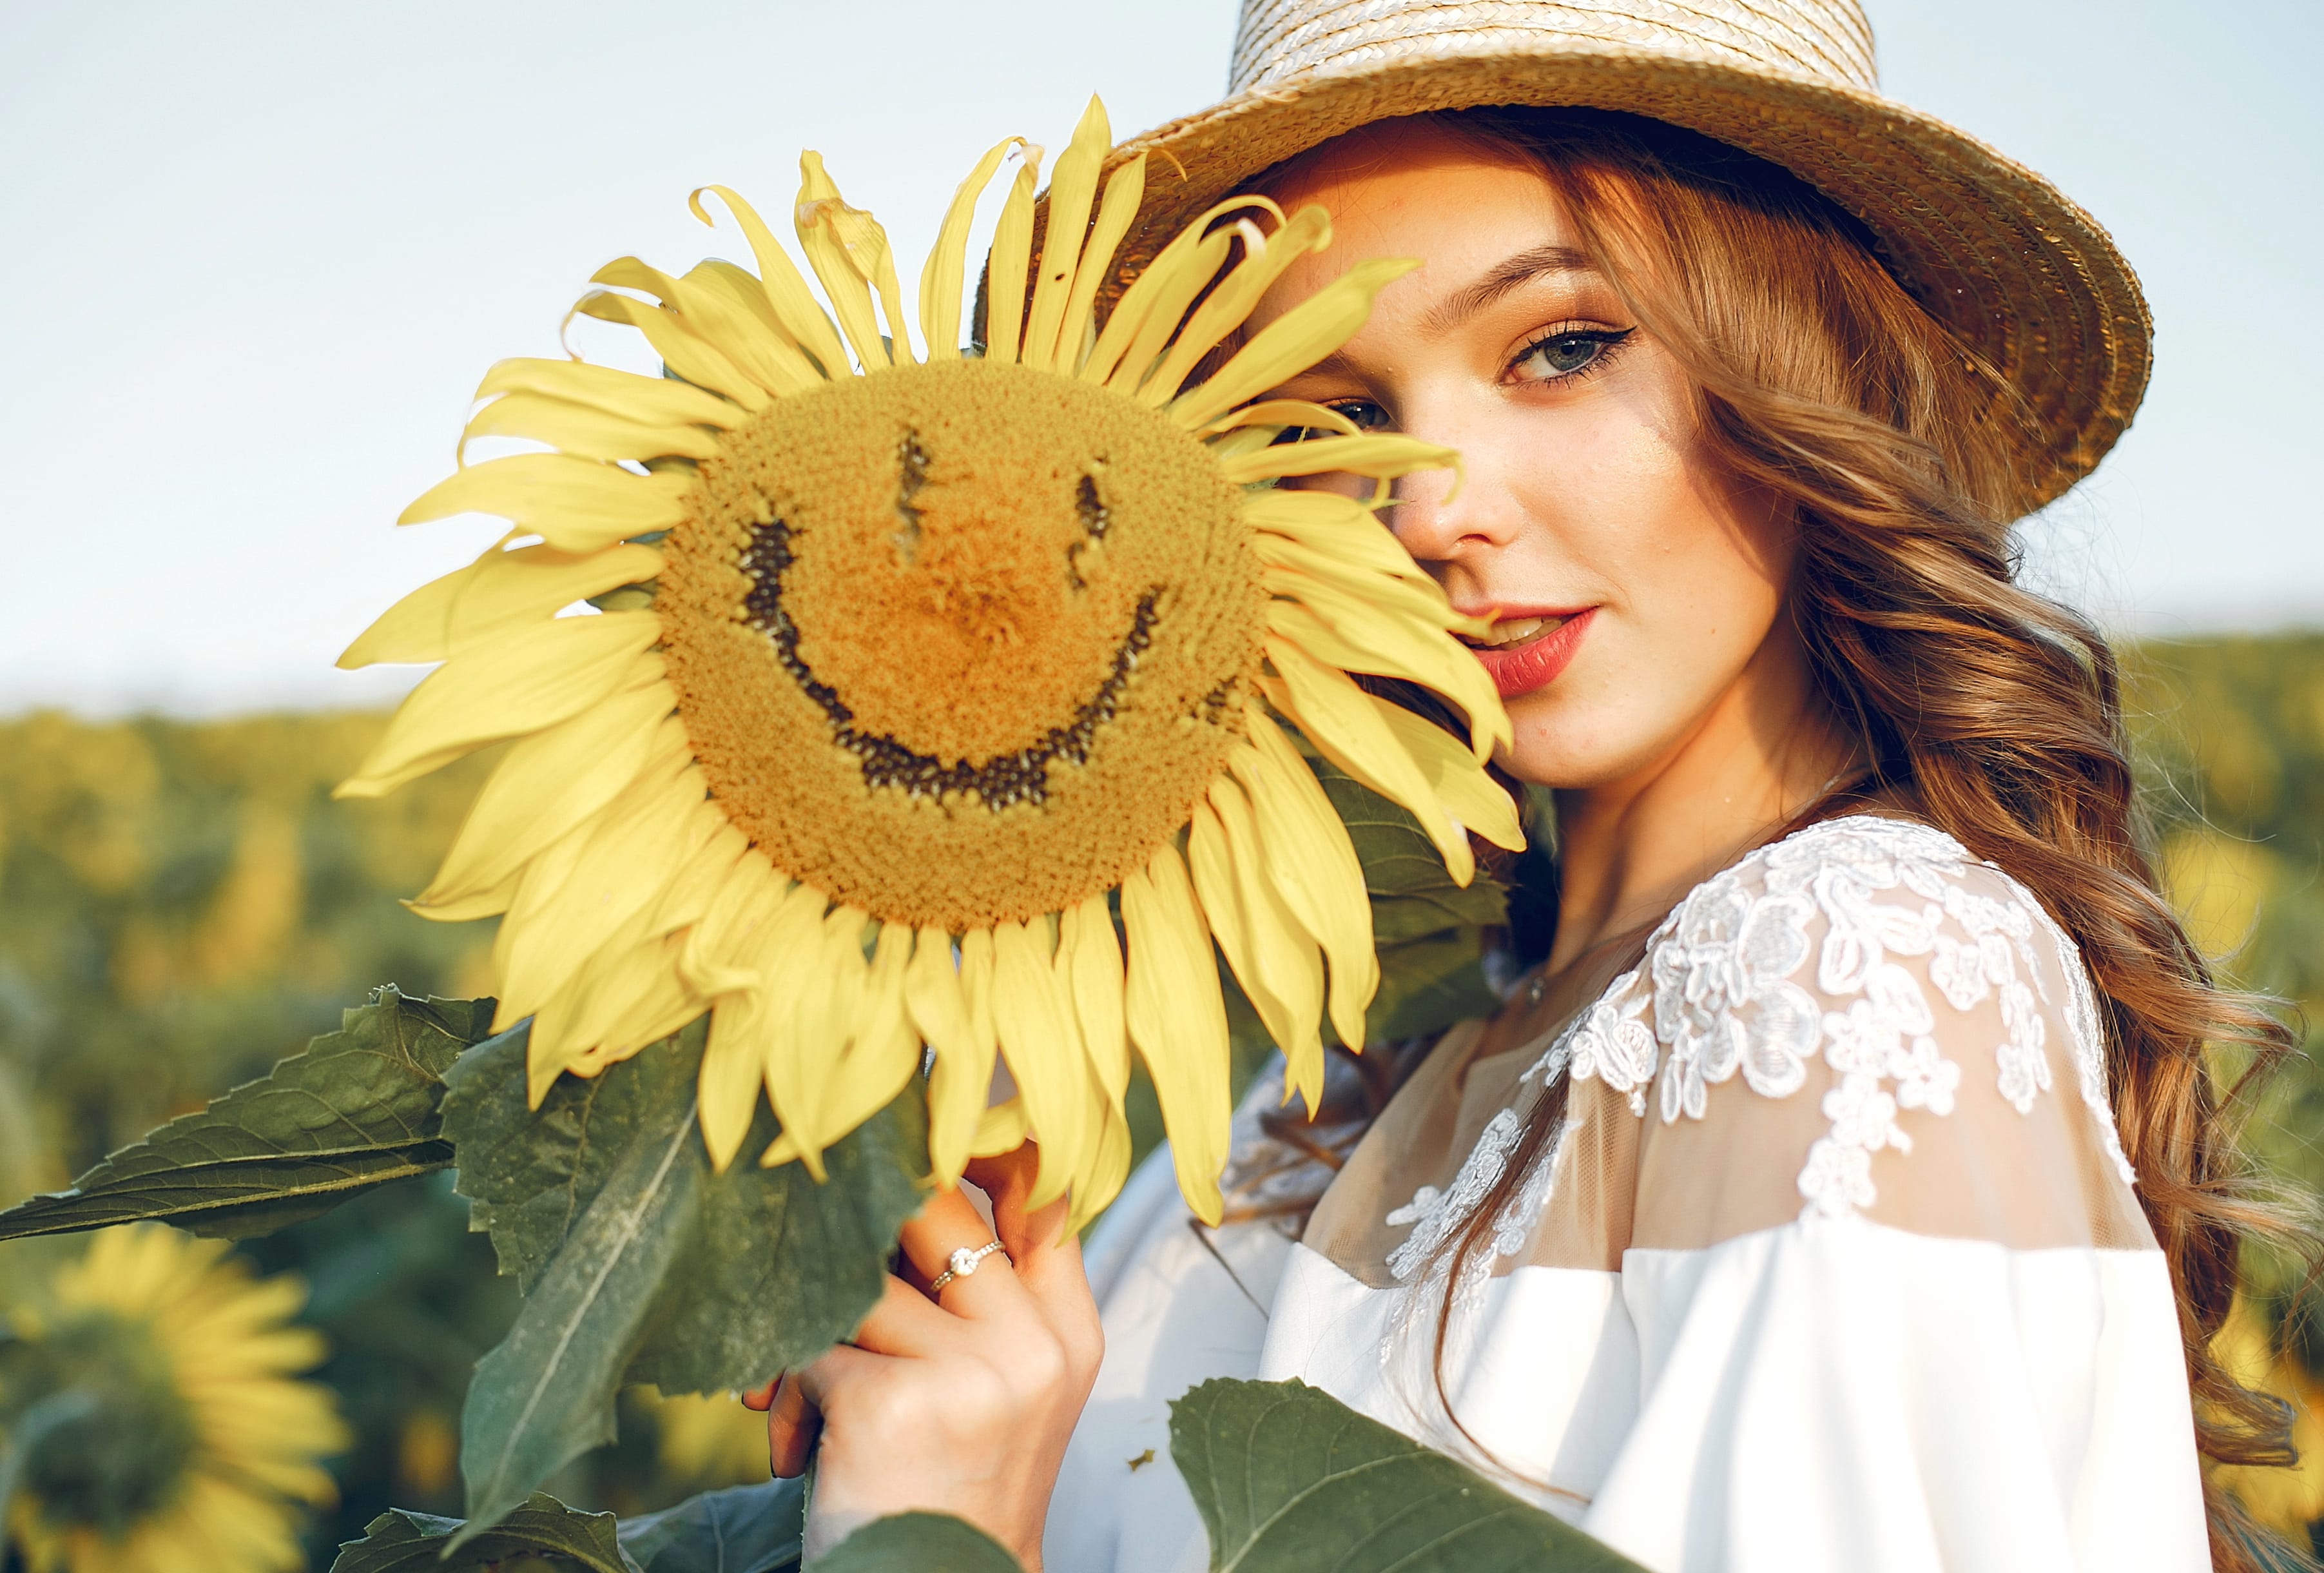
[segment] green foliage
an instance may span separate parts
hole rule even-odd
[[[1006,1550],[963,1520],[945,1514],[913,1513],[881,1518],[862,1527],[813,1564],[819,1573],[1022,1573],[1020,1566]]]
[[[672,1508],[622,1523],[620,1544],[642,1573],[779,1573],[800,1563],[806,1500],[803,1480],[779,1480],[700,1494]]]
[[[639,1573],[638,1565],[625,1555],[618,1541],[614,1514],[577,1513],[549,1494],[537,1493],[512,1510],[499,1525],[462,1538],[463,1521],[392,1509],[365,1525],[363,1538],[342,1546],[329,1573],[511,1573],[530,1558],[555,1568],[586,1568],[590,1573]]]
[[[198,1235],[233,1238],[266,1233],[325,1213],[363,1189],[429,1172],[451,1161],[452,1147],[438,1133],[444,1074],[459,1054],[488,1031],[492,1001],[407,1000],[392,985],[374,991],[368,1004],[346,1011],[341,1032],[316,1039],[308,1050],[103,1160],[62,1193],[35,1197],[0,1214],[0,1239],[94,1228],[137,1219],[160,1219]]]
[[[1212,1380],[1171,1404],[1171,1453],[1205,1523],[1213,1573],[1493,1573],[1498,1568],[1545,1573],[1637,1573],[1637,1565],[1561,1521],[1517,1499],[1459,1463],[1360,1414],[1306,1383]]]

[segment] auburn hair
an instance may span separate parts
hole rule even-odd
[[[1582,245],[1643,328],[1675,357],[1692,382],[1700,434],[1714,464],[1788,506],[1798,541],[1786,602],[1831,714],[1870,763],[1869,776],[1800,814],[1801,825],[1870,795],[1907,806],[2024,884],[2076,941],[2101,1002],[2113,1113],[2174,1289],[2200,1450],[2213,1464],[2292,1464],[2290,1406],[2244,1386],[2210,1349],[2236,1291],[2242,1244],[2261,1237],[2315,1259],[2299,1214],[2269,1197],[2239,1152],[2235,1126],[2294,1038],[2263,1000],[2222,989],[2162,894],[2128,753],[2116,656],[2086,617],[2018,584],[2012,526],[2038,499],[2048,477],[2040,428],[2005,379],[1919,307],[1884,266],[1865,227],[1795,175],[1735,148],[1657,121],[1609,112],[1507,107],[1432,114],[1421,121],[1538,169]],[[1490,1238],[1490,1222],[1533,1164],[1550,1161],[1566,1091],[1562,1078],[1536,1105],[1503,1177],[1447,1245],[1452,1285]],[[2205,1472],[2214,1560],[2225,1573],[2258,1573],[2257,1531]],[[2242,1045],[2247,1069],[2224,1087],[2207,1066],[2207,1046]],[[1292,184],[1309,153],[1261,177],[1260,190]],[[1439,1390],[1451,1306],[1436,1317]]]

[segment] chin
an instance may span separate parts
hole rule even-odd
[[[1587,790],[1609,785],[1649,767],[1657,755],[1667,752],[1676,739],[1639,729],[1637,705],[1614,704],[1586,708],[1557,702],[1548,691],[1514,698],[1508,705],[1514,734],[1513,746],[1497,755],[1497,763],[1525,782],[1554,790]]]

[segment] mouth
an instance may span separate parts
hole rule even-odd
[[[1483,636],[1460,636],[1486,669],[1504,700],[1545,688],[1560,675],[1571,661],[1594,616],[1595,606],[1572,610],[1494,608],[1485,614],[1493,619]]]

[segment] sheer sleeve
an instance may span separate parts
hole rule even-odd
[[[1622,1295],[1638,1337],[1637,1418],[1582,1518],[1586,1527],[1650,1567],[1665,1569],[2204,1568],[2209,1559],[2173,1296],[2112,1126],[2095,1000],[2075,949],[2024,888],[1925,827],[1868,819],[1791,844],[1698,890],[1650,949],[1632,1004],[1662,1049],[1655,1072],[1630,1092],[1639,1123],[1633,1235],[1621,1268]]]

